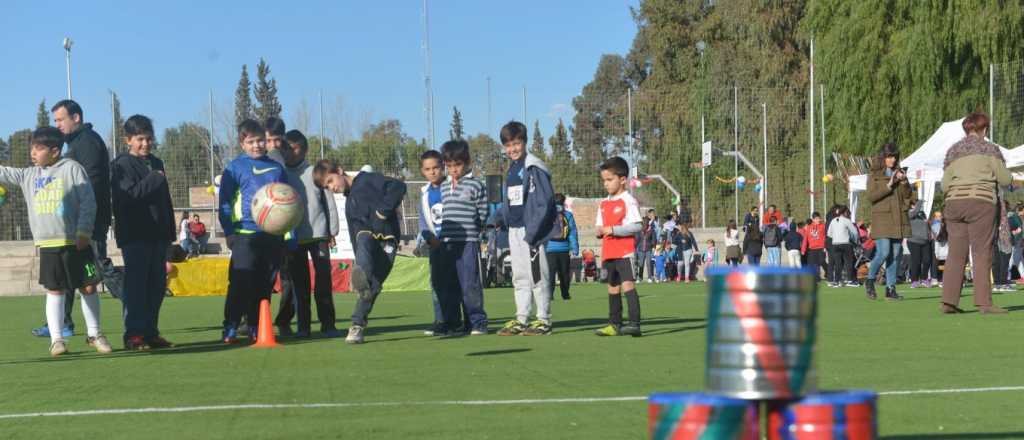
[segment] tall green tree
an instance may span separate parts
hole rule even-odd
[[[209,134],[206,128],[196,123],[186,122],[164,130],[162,141],[156,149],[156,154],[164,161],[168,183],[174,206],[179,207],[190,207],[189,192],[191,187],[204,187],[210,184],[210,169],[208,144],[209,140]]]
[[[45,98],[40,103],[37,110],[37,117],[36,128],[48,126],[50,125],[50,120],[48,108],[46,106]]]
[[[475,176],[482,178],[486,175],[503,175],[507,168],[507,161],[505,157],[503,148],[498,141],[489,135],[484,133],[479,133],[467,139],[472,157],[473,162],[472,167]]]
[[[0,240],[28,240],[33,239],[28,224],[28,212],[24,197],[19,186],[6,186],[7,194],[7,200],[0,212]],[[9,154],[3,161],[4,165],[20,168],[31,166],[30,147],[31,129],[21,129],[10,135],[7,142]]]
[[[569,132],[562,119],[559,119],[553,134],[548,140],[548,144],[551,150],[547,163],[552,175],[553,184],[556,191],[575,196],[581,196],[591,181],[585,176],[579,174],[572,156]]]
[[[111,134],[112,141],[108,145],[115,152],[123,152],[128,150],[124,140],[123,126],[125,121],[121,113],[120,102],[116,93],[113,93],[112,98],[112,105],[114,126],[112,127]]]
[[[451,140],[461,140],[464,138],[463,119],[461,113],[458,109],[457,106],[453,106],[453,114],[449,132]]]
[[[626,78],[625,59],[619,55],[603,55],[600,61],[592,81],[583,87],[582,93],[573,99],[573,106],[576,111],[573,121],[573,147],[578,158],[585,163],[595,164],[600,162],[607,153],[618,154],[622,151],[627,139],[626,101],[627,89],[631,86]]]
[[[532,155],[546,162],[547,160],[547,155],[544,149],[544,140],[539,127],[539,120],[535,120],[534,128],[532,137],[532,141],[529,152]]]
[[[255,114],[258,120],[262,122],[271,117],[280,117],[282,108],[277,96],[277,91],[276,80],[270,77],[270,68],[264,59],[260,58],[257,68],[257,80],[254,92],[258,104],[255,109]]]
[[[768,172],[779,192],[770,193],[772,203],[806,212],[807,200],[808,139],[807,128],[807,65],[808,41],[799,31],[800,21],[804,16],[806,1],[766,2],[759,0],[737,0],[726,2],[680,2],[672,0],[644,0],[633,10],[638,30],[630,51],[621,62],[621,80],[633,88],[632,104],[634,143],[641,172],[664,175],[681,192],[693,194],[701,187],[700,173],[689,166],[700,160],[701,116],[706,120],[705,136],[716,148],[731,150],[734,145],[749,158],[761,157],[762,137],[762,103],[767,109],[768,143],[775,161],[770,163]],[[733,215],[733,196],[738,194],[741,207],[756,204],[758,194],[750,189],[737,194],[733,184],[717,182],[716,177],[732,178],[734,160],[718,156],[708,171],[708,223],[721,225]],[[672,197],[661,187],[653,184],[642,191],[658,209],[667,209]],[[591,126],[574,127],[574,142],[588,131]],[[605,69],[618,74],[619,64],[607,61]],[[740,164],[739,174],[749,176],[753,173]],[[594,87],[603,82],[595,75]]]
[[[243,121],[247,119],[253,119],[255,116],[251,95],[251,84],[247,70],[247,65],[242,64],[241,75],[235,93],[235,109],[234,113],[235,117],[235,126],[237,127]]]
[[[421,152],[426,150],[426,146],[407,135],[403,130],[400,121],[393,119],[388,119],[372,125],[365,130],[358,139],[349,142],[339,148],[332,149],[326,154],[329,158],[337,160],[347,170],[357,170],[366,165],[372,166],[375,171],[391,176],[402,177],[410,177],[418,168],[418,156]]]
[[[958,119],[977,109],[988,111],[989,65],[1020,59],[1024,56],[1024,4],[1011,1],[976,2],[886,2],[884,7],[870,2],[809,1],[801,29],[806,36],[815,38],[816,82],[824,83],[826,90],[825,111],[829,118],[828,135],[834,144],[850,152],[873,155],[884,142],[895,142],[906,155],[924,142],[941,122]],[[1011,149],[1024,142],[1023,114],[996,108],[995,141]],[[997,71],[996,81],[1009,85],[1010,96],[1019,100],[1022,74],[1019,64],[1015,69]],[[1000,119],[1013,122],[999,126]]]

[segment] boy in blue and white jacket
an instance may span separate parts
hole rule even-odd
[[[441,153],[435,150],[428,150],[421,155],[420,159],[421,173],[428,183],[421,188],[421,195],[418,214],[419,233],[416,238],[418,249],[427,248],[431,266],[437,264],[435,260],[439,258],[440,240],[443,207],[441,186],[445,179],[444,164]],[[434,316],[433,326],[423,332],[426,336],[444,335],[448,333],[438,297],[437,281],[432,277],[431,282],[432,290],[431,294]]]
[[[573,214],[564,208],[566,197],[562,194],[555,194],[554,199],[559,218],[558,229],[545,247],[549,269],[549,278],[550,282],[549,299],[553,299],[555,277],[558,276],[562,300],[570,300],[571,264],[570,251],[573,257],[579,257],[579,250],[577,229]]]

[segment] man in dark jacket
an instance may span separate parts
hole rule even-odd
[[[153,126],[149,118],[135,114],[124,123],[124,131],[129,151],[119,155],[113,163],[112,178],[116,222],[115,233],[118,246],[124,255],[126,270],[126,288],[123,294],[125,331],[124,342],[125,350],[140,350],[171,347],[171,343],[161,337],[158,327],[159,313],[166,290],[166,278],[165,269],[167,248],[175,237],[175,218],[163,162],[149,153],[155,145]]]
[[[92,128],[92,124],[83,123],[83,111],[79,104],[72,100],[62,100],[55,104],[51,109],[56,127],[65,135],[66,148],[62,151],[62,156],[78,162],[85,170],[92,186],[96,202],[96,214],[92,238],[92,242],[97,261],[104,278],[108,278],[112,271],[112,265],[107,255],[107,236],[111,221],[111,206],[109,154],[103,139]],[[71,317],[74,299],[74,290],[65,291],[65,338],[74,334],[74,324]],[[32,331],[34,335],[48,337],[48,330],[45,325]]]

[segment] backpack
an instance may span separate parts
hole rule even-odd
[[[570,228],[569,224],[568,219],[564,211],[558,213],[558,221],[557,226],[558,228],[555,233],[553,240],[558,241],[568,241],[570,234]]]
[[[779,245],[779,228],[775,225],[769,225],[765,230],[763,242],[765,247],[774,247]]]

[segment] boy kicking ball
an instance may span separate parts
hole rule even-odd
[[[56,357],[67,352],[66,342],[62,336],[64,316],[64,289],[79,289],[82,296],[81,307],[87,326],[87,344],[103,354],[112,352],[110,344],[100,332],[100,306],[95,287],[100,280],[90,243],[96,212],[96,200],[89,180],[83,167],[73,160],[60,158],[63,136],[57,128],[41,127],[33,132],[30,142],[33,167],[25,168],[0,167],[0,184],[19,185],[25,198],[29,216],[29,223],[40,257],[40,284],[47,290],[46,317],[51,339],[50,354]]]
[[[344,193],[346,197],[345,214],[355,259],[351,271],[351,285],[357,296],[346,340],[347,344],[360,344],[364,342],[364,335],[370,313],[393,266],[400,234],[398,211],[406,192],[406,186],[404,182],[374,172],[362,171],[351,177],[333,160],[320,160],[314,167],[312,174],[314,184],[335,193]]]

